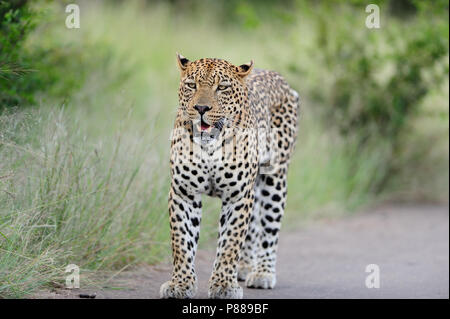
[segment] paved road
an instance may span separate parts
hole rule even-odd
[[[277,286],[272,290],[244,289],[244,298],[431,298],[449,298],[449,216],[448,207],[424,206],[391,206],[337,220],[322,221],[296,231],[282,232],[280,238]],[[169,279],[170,265],[159,265],[120,275],[114,284],[129,288],[121,290],[110,290],[86,291],[96,293],[98,298],[157,298],[160,284]],[[207,298],[207,282],[212,266],[214,251],[200,251],[197,258],[197,267],[199,282],[198,298]],[[378,264],[380,271],[380,288],[368,289],[365,285],[366,275],[365,269],[367,264]],[[44,298],[66,298],[77,297],[79,292],[60,291],[56,293],[41,292],[37,297]]]

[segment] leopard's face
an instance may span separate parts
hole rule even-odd
[[[206,142],[216,138],[225,126],[231,127],[240,121],[239,119],[246,110],[248,103],[248,97],[244,79],[250,72],[252,67],[252,63],[239,66],[235,66],[226,61],[217,59],[203,59],[192,62],[177,54],[177,58],[181,73],[181,78],[179,90],[179,106],[186,120],[192,121],[195,135],[201,136],[202,141]]]

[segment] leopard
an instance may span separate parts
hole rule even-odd
[[[235,65],[223,59],[213,58],[203,58],[192,61],[177,52],[176,59],[180,74],[180,81],[175,121],[170,140],[170,186],[168,204],[171,244],[173,261],[171,279],[160,286],[160,298],[195,298],[197,291],[197,277],[194,265],[198,245],[202,212],[202,196],[218,197],[222,203],[219,219],[217,247],[208,289],[208,298],[227,299],[243,299],[243,289],[237,281],[244,281],[247,288],[273,289],[276,284],[276,264],[279,233],[287,199],[287,171],[296,145],[300,108],[300,96],[278,72],[254,68],[254,61],[240,65]]]

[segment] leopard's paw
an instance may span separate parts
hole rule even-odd
[[[236,283],[237,284],[232,284],[226,285],[224,286],[215,284],[211,284],[209,289],[208,292],[208,298],[215,299],[242,299],[243,297],[243,289]]]
[[[276,283],[276,277],[275,273],[266,273],[256,272],[252,272],[247,275],[246,280],[246,285],[249,289],[250,288],[271,289],[275,287]]]
[[[160,290],[160,297],[164,299],[174,298],[179,299],[190,299],[194,297],[196,293],[197,288],[196,284],[188,285],[180,285],[175,283],[171,281],[168,281],[161,285]]]
[[[243,265],[239,265],[238,268],[238,280],[241,281],[245,281],[248,274],[251,273],[252,267]]]

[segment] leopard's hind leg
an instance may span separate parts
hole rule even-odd
[[[279,233],[286,203],[287,195],[287,165],[283,165],[276,173],[263,175],[260,176],[259,191],[259,212],[256,225],[252,226],[258,231],[255,235],[254,251],[254,261],[252,269],[246,276],[246,286],[252,288],[274,288],[276,281],[276,266],[277,252]]]
[[[272,132],[271,151],[276,153],[276,161],[273,165],[274,170],[266,174],[262,173],[258,176],[255,186],[255,203],[241,256],[238,276],[240,280],[245,280],[247,287],[256,288],[273,288],[276,283],[276,263],[279,231],[281,226],[281,221],[285,209],[287,197],[287,173],[291,156],[295,147],[298,125],[299,98],[297,93],[290,88],[283,102],[279,105],[271,108],[271,128]]]

